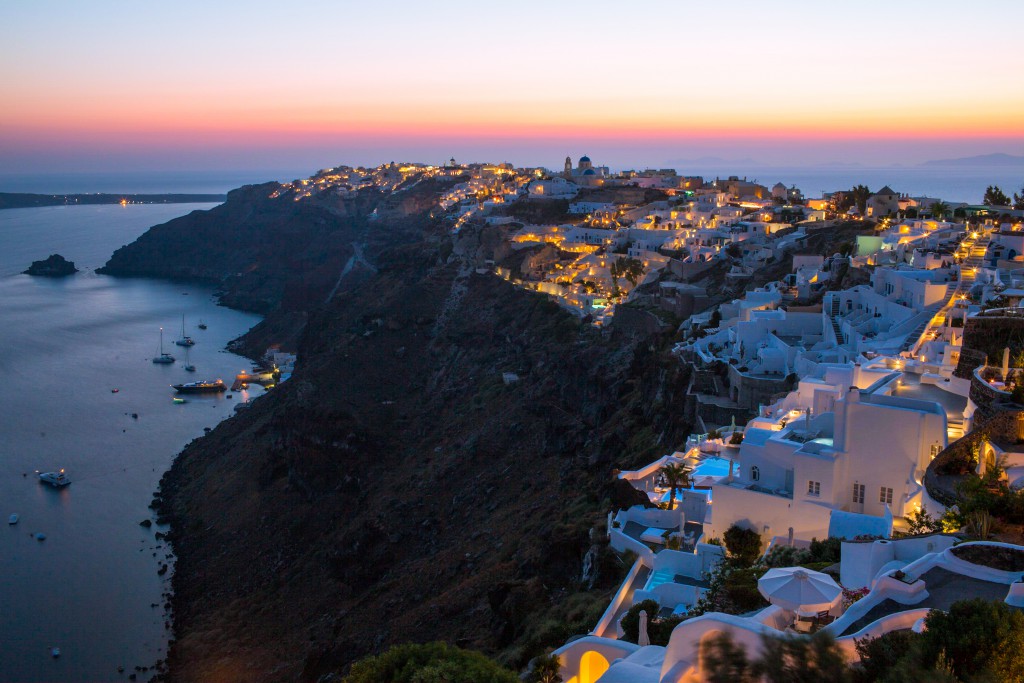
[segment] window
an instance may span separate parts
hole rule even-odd
[[[760,477],[759,467],[755,466],[751,466],[751,479],[754,481],[758,481]]]
[[[880,492],[880,502],[886,504],[891,505],[893,500],[893,489],[888,487],[881,487]]]
[[[808,489],[807,491],[808,495],[817,497],[820,496],[820,482],[814,481],[808,481]]]
[[[855,483],[853,486],[853,503],[858,504],[863,504],[865,497],[865,485]]]
[[[937,443],[930,446],[930,458],[933,459],[939,454],[940,448]]]

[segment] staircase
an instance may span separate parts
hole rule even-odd
[[[842,345],[844,341],[840,325],[837,319],[840,312],[840,308],[839,297],[833,296],[831,301],[830,320],[836,339],[837,345]]]
[[[976,279],[976,269],[982,267],[984,259],[991,236],[987,233],[977,239],[964,245],[968,250],[968,255],[961,264],[959,282],[948,284],[945,302],[917,328],[907,336],[903,346],[903,351],[909,351],[914,356],[926,340],[933,321],[938,317],[937,312],[946,313],[954,304],[957,296],[970,290]]]

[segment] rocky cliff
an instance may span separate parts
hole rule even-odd
[[[665,353],[669,336],[608,333],[583,324],[541,296],[474,269],[495,254],[497,228],[469,226],[455,238],[429,212],[439,189],[419,186],[412,195],[368,199],[362,209],[379,208],[373,220],[355,211],[328,233],[330,207],[291,206],[291,212],[264,205],[248,209],[293,231],[295,241],[324,246],[319,259],[343,267],[358,253],[365,265],[347,270],[330,297],[302,309],[306,323],[297,343],[300,361],[293,378],[185,449],[163,480],[158,498],[178,559],[173,581],[175,639],[169,656],[171,680],[264,681],[329,680],[355,659],[396,642],[441,639],[485,650],[513,665],[592,626],[620,572],[592,530],[622,491],[611,487],[613,467],[629,466],[679,445],[690,427],[681,418],[686,382],[679,365]],[[129,272],[141,253],[166,259],[161,272],[185,277],[187,265],[158,246],[179,241],[196,226],[216,236],[220,219],[211,213],[167,224],[111,260],[116,272]],[[242,201],[221,214],[231,234],[247,232]],[[236,272],[242,259],[215,236],[213,246]],[[194,276],[215,280],[218,272],[204,260]],[[267,322],[281,319],[282,297]],[[247,259],[262,258],[260,248],[251,247]],[[194,254],[210,254],[199,243]]]

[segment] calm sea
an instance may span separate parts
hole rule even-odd
[[[248,394],[190,397],[184,405],[173,404],[170,384],[204,378],[227,380],[250,363],[222,349],[260,319],[215,305],[210,289],[155,281],[105,277],[93,273],[116,248],[135,239],[150,226],[211,204],[59,207],[0,211],[0,448],[0,681],[123,681],[138,666],[151,666],[165,655],[169,633],[163,608],[169,577],[156,574],[170,550],[139,522],[152,516],[148,504],[163,472],[184,445],[233,413],[233,407]],[[82,272],[60,281],[17,274],[32,261],[56,252],[75,262]],[[189,375],[182,368],[183,350],[172,343],[181,333],[183,314],[187,332],[198,340],[190,355],[199,372]],[[60,491],[41,485],[35,472],[66,468],[74,483]],[[165,328],[165,345],[180,361],[170,366],[153,365],[161,325]],[[10,513],[21,514],[17,525],[6,524]],[[62,650],[59,660],[49,656],[54,645]],[[38,531],[47,535],[43,542],[32,537]],[[200,319],[209,329],[196,329]]]
[[[863,184],[876,191],[887,185],[898,193],[919,196],[937,197],[949,202],[964,202],[970,204],[981,204],[986,188],[990,185],[998,185],[1009,197],[1015,192],[1020,193],[1024,180],[1024,167],[993,166],[989,167],[964,166],[959,167],[923,166],[890,167],[832,166],[810,167],[768,167],[740,164],[730,167],[717,165],[686,168],[685,173],[692,175],[702,175],[706,180],[733,175],[749,178],[769,187],[780,181],[788,186],[796,185],[808,198],[816,198],[827,192],[850,188],[857,184]]]

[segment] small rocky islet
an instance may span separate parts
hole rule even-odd
[[[72,275],[78,271],[73,261],[66,260],[62,255],[56,254],[52,254],[46,259],[32,262],[31,266],[22,273],[25,274],[35,276],[60,278]]]

